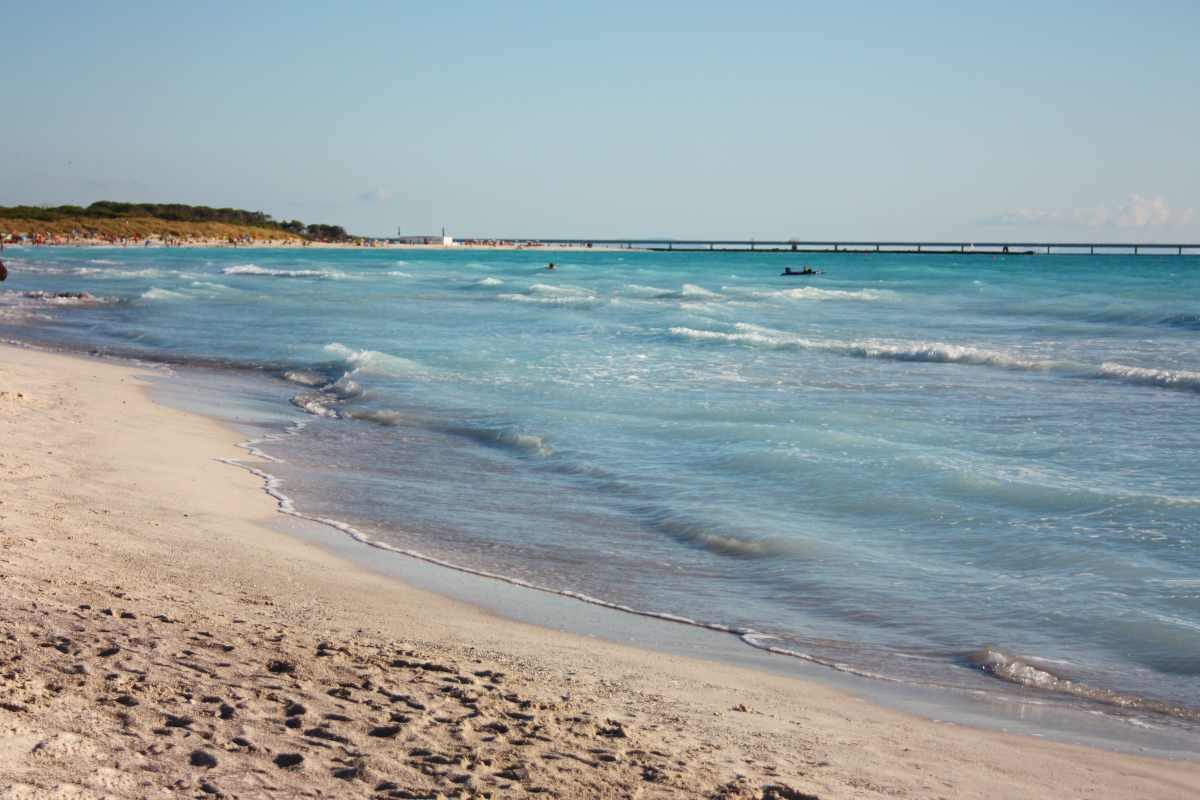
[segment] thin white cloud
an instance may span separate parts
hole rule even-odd
[[[1004,212],[981,220],[982,224],[1020,226],[1054,226],[1135,229],[1188,226],[1196,220],[1196,212],[1194,208],[1173,209],[1161,195],[1147,196],[1134,193],[1122,206],[1069,209],[1048,209],[1023,208]]]
[[[362,193],[358,198],[360,202],[375,205],[380,205],[388,203],[395,197],[392,191],[382,188],[375,188]]]

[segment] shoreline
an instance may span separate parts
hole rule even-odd
[[[1175,750],[1185,735],[1177,733],[1139,739],[1143,722],[1110,714],[1112,710],[1064,704],[1065,696],[1048,690],[1023,697],[1018,684],[997,684],[991,691],[886,677],[855,666],[775,645],[775,637],[754,630],[659,610],[649,610],[563,588],[555,588],[380,541],[344,519],[321,516],[298,508],[294,497],[281,490],[286,481],[269,471],[271,463],[281,461],[268,451],[272,442],[303,433],[308,421],[302,419],[286,425],[283,432],[261,435],[236,443],[252,460],[233,458],[222,460],[259,478],[285,521],[277,526],[367,570],[469,604],[501,619],[563,630],[670,655],[682,655],[821,683],[890,709],[947,722],[1123,752],[1144,752],[1200,760],[1200,749]],[[498,583],[512,600],[498,602]],[[229,425],[222,417],[197,411],[220,424]],[[1168,726],[1181,721],[1167,715]]]
[[[74,784],[114,796],[140,796],[137,781],[179,781],[205,792],[202,782],[245,796],[288,796],[300,786],[366,796],[392,772],[425,791],[456,792],[466,787],[519,797],[542,775],[553,776],[554,796],[678,795],[759,797],[765,786],[783,784],[823,798],[948,792],[954,796],[1059,796],[1100,791],[1111,796],[1171,796],[1200,787],[1200,764],[1127,755],[938,723],[883,709],[818,683],[644,650],[496,618],[471,606],[381,577],[276,529],[277,516],[258,479],[214,460],[238,456],[233,430],[200,416],[163,407],[148,399],[139,368],[3,345],[0,410],[7,474],[18,491],[0,508],[1,629],[0,657],[17,677],[0,677],[0,686],[21,710],[0,709],[0,729],[17,732],[0,747],[0,784],[29,785],[31,793]],[[485,686],[494,667],[449,673],[393,663],[421,660],[394,654],[416,647],[424,659],[502,663],[512,686],[551,736],[515,745],[512,718],[488,733],[467,722],[430,723],[419,739],[436,747],[395,748],[417,722],[403,722],[393,739],[337,733],[391,709],[347,701],[311,738],[284,726],[283,694],[330,702],[312,683],[340,658],[378,684],[402,672],[410,692],[436,686],[428,678],[451,673]],[[247,625],[261,626],[256,642],[293,665],[293,672],[264,671],[264,653],[240,646],[203,665],[194,640],[243,636]],[[125,656],[88,656],[87,637],[124,641],[134,660],[146,649],[150,663],[124,666],[136,679],[116,698],[100,672]],[[191,679],[242,694],[237,736],[180,687]],[[283,746],[354,763],[295,769],[273,765]],[[202,719],[188,726],[151,728],[149,698]],[[463,749],[457,764],[475,768],[457,774],[411,752]],[[213,749],[218,767],[190,766],[189,741]],[[320,638],[343,642],[334,661],[311,647]],[[101,604],[127,606],[132,621],[95,611]],[[519,761],[524,770],[492,769],[498,758]],[[495,697],[474,686],[476,712]],[[548,757],[579,741],[583,755]],[[96,762],[125,764],[97,774]],[[241,671],[237,680],[221,678],[221,670]],[[564,722],[570,715],[592,719],[589,724]],[[355,742],[351,748],[319,731]],[[376,753],[374,738],[391,746]]]
[[[268,524],[370,572],[468,605],[503,619],[629,645],[655,653],[686,656],[816,682],[890,709],[925,719],[1109,750],[1171,758],[1200,759],[1200,747],[1193,728],[1168,712],[1161,720],[1122,716],[1117,703],[1087,700],[1048,690],[1036,690],[995,677],[980,678],[989,686],[970,687],[884,676],[857,666],[776,646],[773,637],[718,621],[691,618],[660,609],[650,610],[564,588],[553,588],[510,575],[464,565],[449,557],[396,546],[374,538],[334,511],[332,519],[295,506],[296,498],[279,490],[287,481],[267,471],[281,459],[263,450],[275,442],[302,435],[310,420],[303,413],[285,424],[277,409],[293,409],[284,396],[260,408],[263,398],[244,408],[236,398],[269,393],[277,380],[267,375],[229,373],[230,365],[153,359],[142,361],[133,355],[91,353],[43,342],[32,347],[142,368],[165,369],[149,389],[151,400],[210,420],[227,430],[240,430],[235,447],[252,457],[219,459],[256,476],[280,516]]]
[[[304,242],[289,240],[266,240],[252,242],[232,243],[218,239],[173,243],[151,240],[151,244],[120,244],[91,239],[37,244],[19,243],[6,244],[3,251],[65,248],[129,250],[191,249],[274,250],[318,250],[322,249],[428,251],[487,251],[606,252],[653,252],[645,248],[544,244],[530,245],[513,243],[499,244],[455,243],[450,245],[432,244],[417,244],[377,241],[372,244],[360,244],[353,242]]]

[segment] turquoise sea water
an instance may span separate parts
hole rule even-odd
[[[0,290],[0,325],[5,336],[183,364],[201,363],[257,373],[291,419],[259,447],[282,460],[267,466],[298,510],[346,522],[375,543],[610,603],[729,628],[750,644],[883,679],[972,691],[1013,691],[1068,700],[1148,725],[1185,725],[1200,718],[1200,259],[1192,257],[915,255],[416,251],[17,249],[4,253],[12,275]],[[824,268],[813,278],[780,278],[783,266]]]

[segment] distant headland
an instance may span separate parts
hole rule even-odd
[[[280,221],[263,212],[172,203],[131,203],[100,201],[85,207],[72,205],[52,207],[32,206],[0,207],[0,235],[44,244],[125,244],[152,241],[159,244],[228,244],[241,243],[302,245],[310,242],[343,243],[353,239],[341,225],[306,224],[298,220]]]

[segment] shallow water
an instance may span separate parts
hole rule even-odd
[[[969,690],[1043,692],[1153,725],[1195,719],[1200,701],[1200,425],[1200,258],[1102,256],[812,255],[807,260],[826,274],[804,279],[777,276],[795,257],[768,254],[562,253],[552,274],[543,252],[60,250],[8,251],[11,275],[0,294],[0,321],[6,335],[176,362],[221,365],[276,377],[280,422],[307,423],[261,446],[284,461],[269,468],[304,512],[341,519],[380,544],[608,602],[732,628],[747,642],[888,680]]]

